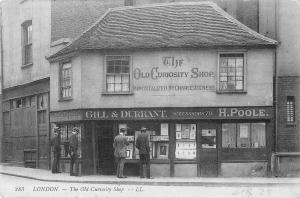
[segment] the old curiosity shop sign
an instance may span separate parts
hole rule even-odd
[[[174,120],[183,119],[272,119],[272,107],[222,107],[202,108],[150,108],[128,109],[96,109],[74,110],[59,112],[51,112],[51,122],[69,121],[76,120],[139,120],[163,120],[176,119]]]
[[[172,92],[191,91],[215,91],[215,73],[213,69],[215,67],[197,67],[196,61],[187,61],[192,58],[188,57],[184,58],[180,57],[170,56],[163,56],[159,65],[146,67],[138,66],[134,66],[133,73],[133,78],[135,82],[133,87],[133,91],[141,91],[154,92],[158,91],[167,92],[174,91]]]

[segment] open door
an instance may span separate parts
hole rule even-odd
[[[218,151],[217,147],[218,129],[217,124],[211,123],[202,123],[204,124],[200,124],[197,137],[198,145],[198,176],[205,177],[217,177],[218,175]]]
[[[97,145],[98,151],[98,162],[97,171],[99,174],[106,175],[113,175],[115,172],[114,152],[113,145],[113,130],[112,125],[98,125],[96,128]]]

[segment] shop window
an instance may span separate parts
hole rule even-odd
[[[222,147],[225,148],[262,148],[266,146],[266,127],[265,123],[226,123],[222,124]]]
[[[23,51],[23,65],[27,65],[32,63],[32,29],[32,21],[27,21],[22,24],[22,37],[23,43],[22,47]]]
[[[176,148],[175,155],[176,159],[196,159],[196,124],[176,124]]]
[[[111,93],[116,93],[129,92],[130,90],[130,56],[106,56],[106,92]]]
[[[79,124],[62,124],[58,126],[61,128],[61,156],[64,157],[69,157],[69,138],[71,137],[72,133],[72,129],[75,127],[79,128],[78,141],[79,141],[78,148],[78,154],[81,158],[81,131],[82,133],[81,125]]]
[[[60,67],[60,99],[64,100],[65,99],[70,99],[72,96],[72,66],[71,62],[65,62],[67,63],[62,63]]]
[[[158,124],[154,124],[147,126],[146,125],[147,130],[146,133],[148,134],[150,149],[150,158],[153,159],[168,159],[169,157],[169,124],[167,123],[162,123]],[[129,129],[130,128],[127,132],[126,136],[129,143],[129,146],[127,146],[126,159],[139,159],[139,154],[138,149],[135,148],[136,139],[141,132],[140,131],[140,126],[131,127],[130,125]],[[119,131],[120,129],[121,128],[128,128],[127,124],[119,124]]]
[[[286,110],[287,114],[287,123],[290,124],[294,124],[295,122],[295,97],[293,96],[287,96]]]
[[[219,59],[219,80],[218,91],[221,92],[236,92],[245,91],[245,67],[244,54],[242,53],[234,53],[232,54],[220,54]]]

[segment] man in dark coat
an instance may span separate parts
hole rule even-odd
[[[144,165],[146,165],[146,176],[149,180],[150,179],[154,178],[150,176],[150,151],[148,135],[146,132],[146,128],[142,126],[141,130],[141,134],[138,135],[136,142],[136,148],[139,149],[140,167],[140,178],[144,178]]]
[[[58,127],[54,127],[54,135],[52,139],[51,138],[51,143],[53,154],[52,172],[53,173],[59,173],[59,163],[61,151],[60,143],[61,145],[60,134],[60,128]]]
[[[79,128],[75,127],[74,127],[72,131],[72,134],[69,141],[70,149],[70,175],[73,176],[79,176],[79,172],[78,155],[78,146],[79,142],[78,140]],[[74,163],[75,165],[75,174],[73,171]]]
[[[116,160],[117,166],[117,177],[120,178],[127,178],[124,175],[123,171],[125,162],[126,154],[127,147],[129,144],[127,140],[127,139],[124,134],[125,134],[126,130],[125,128],[121,128],[119,133],[120,134],[116,136],[114,140],[113,146],[115,150],[114,151],[114,155]]]

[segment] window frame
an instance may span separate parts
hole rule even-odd
[[[246,50],[236,50],[232,51],[218,51],[217,56],[217,77],[216,82],[217,86],[216,93],[221,94],[228,94],[232,93],[234,94],[239,93],[243,94],[247,93],[247,54]],[[243,55],[243,89],[241,90],[221,90],[220,87],[220,63],[221,55],[235,55],[233,54],[238,54]]]
[[[267,147],[267,137],[268,133],[267,128],[267,122],[263,121],[254,122],[250,122],[244,121],[246,122],[223,122],[221,125],[221,149],[266,149]],[[235,133],[234,131],[235,139],[234,147],[227,147],[223,145],[223,137],[224,139],[223,130],[223,124],[234,124],[235,126]],[[255,147],[255,144],[253,144],[253,136],[254,126],[252,126],[256,124],[264,124],[264,145],[262,146]],[[238,140],[239,142],[241,138],[237,137],[240,135],[239,129],[240,131],[239,126],[243,124],[247,124],[249,126],[248,131],[249,129],[248,133],[249,145],[248,147],[243,147],[238,145]]]
[[[28,66],[33,65],[33,27],[32,20],[25,20],[21,25],[22,41],[22,67],[24,67]],[[30,55],[31,55],[29,59],[30,60],[27,60],[26,51],[26,49],[29,45],[31,50]],[[31,33],[30,37],[32,39],[30,40],[31,42],[28,41],[29,34],[28,27],[30,27],[31,26]]]
[[[63,101],[72,100],[73,98],[73,68],[72,61],[70,60],[66,60],[59,63],[59,72],[58,87],[59,101]],[[71,65],[70,76],[71,85],[70,96],[68,96],[64,97],[61,90],[62,90],[63,74],[62,76],[63,67],[66,63],[67,64],[69,63]]]
[[[287,96],[286,99],[286,121],[287,125],[295,125],[296,123],[296,111],[295,96]]]
[[[131,55],[123,54],[109,54],[104,56],[103,66],[104,64],[103,70],[104,68],[104,75],[105,75],[103,79],[103,90],[102,95],[132,95],[133,93],[132,89],[133,85],[132,72],[132,57]],[[128,71],[129,79],[129,86],[128,84],[129,91],[115,91],[111,92],[107,90],[107,77],[110,73],[107,72],[107,58],[110,57],[119,57],[117,56],[129,57],[129,73]],[[122,75],[122,73],[119,74]]]

